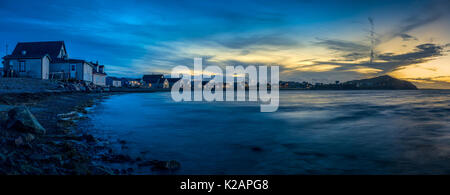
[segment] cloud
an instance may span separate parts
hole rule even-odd
[[[298,46],[299,42],[293,38],[285,34],[276,33],[278,34],[251,34],[238,36],[234,35],[223,37],[217,37],[213,41],[225,47],[232,49],[243,49],[251,47],[269,46],[282,47],[287,47]]]
[[[418,38],[415,37],[405,33],[399,35],[403,40],[404,41],[408,41],[413,40],[418,41]]]
[[[423,44],[416,46],[416,49],[412,52],[401,54],[396,55],[389,53],[378,55],[377,58],[384,61],[391,62],[397,62],[400,64],[405,63],[414,64],[421,63],[428,60],[433,57],[440,56],[442,55],[443,46],[438,45],[430,43],[426,43],[428,44]]]
[[[356,69],[354,68],[366,68],[366,70],[372,69],[366,73],[374,73],[385,74],[408,65],[418,64],[426,62],[432,60],[436,57],[444,55],[443,50],[444,46],[430,43],[417,45],[413,51],[406,53],[401,54],[385,53],[378,55],[373,63],[368,62],[370,61],[354,62],[343,62],[338,60],[320,61],[314,61],[312,65],[335,65],[340,66],[334,70],[343,71],[351,71]]]
[[[387,33],[381,36],[381,41],[384,42],[388,41],[396,37],[401,37],[405,41],[405,34],[408,39],[409,37],[408,33],[414,30],[422,27],[437,21],[443,17],[448,15],[448,11],[450,8],[450,1],[446,0],[432,0],[426,2],[421,9],[415,12],[410,16],[403,20],[394,29]]]
[[[370,55],[370,46],[367,45],[363,43],[353,41],[349,41],[334,39],[323,39],[317,38],[318,41],[314,42],[315,45],[321,46],[333,51],[337,52],[339,55],[339,57],[344,58],[345,61],[352,61],[361,59],[366,58]]]
[[[341,52],[348,52],[365,51],[370,50],[370,47],[367,45],[360,43],[349,41],[333,39],[323,39],[317,38],[318,41],[314,43],[317,45],[324,46],[331,50],[333,50]]]
[[[431,77],[411,78],[403,78],[401,79],[407,80],[414,83],[414,84],[420,88],[431,88],[446,89],[450,89],[450,76],[438,76],[436,77]]]

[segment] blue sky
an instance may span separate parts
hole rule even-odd
[[[296,1],[182,1],[178,0],[154,1],[44,1],[1,0],[0,5],[0,50],[3,55],[7,43],[11,51],[17,42],[32,41],[64,40],[71,58],[78,58],[100,62],[106,65],[109,75],[116,76],[139,77],[144,73],[158,72],[169,73],[172,68],[178,65],[192,66],[194,57],[204,57],[207,65],[281,65],[281,80],[321,82],[343,81],[387,74],[412,81],[420,86],[438,88],[450,88],[450,60],[447,56],[450,40],[449,10],[450,5],[449,1],[380,1],[314,1],[310,0]],[[369,64],[370,48],[369,32],[370,28],[369,17],[373,19],[375,28],[374,62]]]

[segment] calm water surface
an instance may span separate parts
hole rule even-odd
[[[88,120],[84,122],[95,134],[114,140],[120,139],[128,142],[129,152],[136,155],[143,154],[152,159],[179,161],[183,166],[176,174],[390,174],[394,173],[405,174],[450,174],[450,90],[420,90],[418,91],[280,91],[280,109],[274,113],[259,113],[259,104],[254,103],[218,102],[214,103],[200,102],[173,102],[169,93],[147,93],[114,95],[93,109]],[[140,173],[153,174],[153,172],[140,169]]]

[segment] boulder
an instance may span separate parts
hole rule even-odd
[[[18,107],[11,109],[8,113],[7,129],[11,129],[27,133],[40,134],[40,135],[45,134],[46,131],[42,126],[26,107]]]
[[[30,142],[32,142],[35,138],[36,137],[32,134],[30,133],[26,133],[28,134],[24,135],[24,140],[29,143]]]
[[[86,91],[86,87],[84,86],[80,86],[79,89],[79,91],[84,91],[82,92]]]
[[[73,91],[78,91],[76,92],[81,91],[80,86],[79,86],[76,84],[72,84],[71,86],[73,87],[71,87]]]
[[[6,125],[6,123],[8,119],[8,113],[12,108],[13,110],[14,106],[4,105],[0,105],[0,128]]]
[[[22,137],[20,136],[14,140],[15,145],[17,146],[21,146],[25,144],[25,143]]]
[[[90,134],[83,134],[82,137],[89,143],[96,143],[97,141],[97,139],[93,136]]]
[[[167,170],[174,171],[180,169],[181,165],[180,163],[174,160],[166,161],[153,160],[151,161],[146,161],[138,164],[138,166],[152,166],[152,169],[155,170]]]
[[[0,112],[0,130],[1,128],[1,127],[5,126],[8,119],[8,115],[7,112]]]

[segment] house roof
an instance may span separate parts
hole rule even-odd
[[[14,50],[11,55],[7,56],[7,58],[41,58],[45,56],[46,55],[50,56],[51,59],[56,59],[60,52],[62,46],[65,50],[65,46],[64,41],[50,41],[46,42],[19,42],[16,46]]]
[[[174,83],[180,80],[182,78],[167,78],[168,82],[170,83]]]
[[[159,80],[164,78],[165,77],[161,74],[157,74],[155,75],[144,75],[143,77],[143,81],[147,83],[156,83],[161,81]]]

